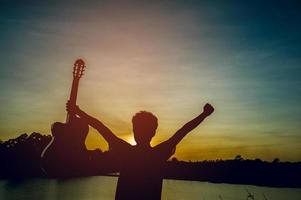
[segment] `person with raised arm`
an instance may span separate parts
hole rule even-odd
[[[67,111],[75,114],[79,116],[100,133],[108,143],[110,150],[116,153],[117,157],[120,161],[120,175],[118,180],[115,198],[117,200],[140,199],[149,200],[147,199],[154,200],[161,199],[161,194],[163,178],[164,168],[166,161],[174,154],[176,146],[187,134],[195,128],[207,117],[215,110],[208,102],[203,108],[203,112],[180,128],[171,138],[153,147],[150,144],[151,140],[155,134],[158,126],[158,120],[156,116],[149,112],[145,111],[141,111],[135,114],[132,119],[134,138],[136,142],[136,145],[132,145],[116,136],[113,132],[100,121],[84,112],[77,106],[72,106],[68,101],[67,106]]]

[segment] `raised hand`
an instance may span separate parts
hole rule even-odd
[[[212,105],[208,103],[204,105],[206,106],[203,107],[203,113],[207,116],[208,116],[214,112],[214,109]]]
[[[208,103],[204,105],[203,112],[196,117],[190,121],[188,122],[173,135],[167,142],[171,145],[175,147],[187,134],[195,128],[207,117],[215,110],[211,104]]]
[[[78,114],[78,113],[80,110],[78,106],[73,104],[72,105],[70,101],[69,100],[66,104],[66,111],[69,113],[74,114]]]

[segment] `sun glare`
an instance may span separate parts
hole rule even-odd
[[[136,142],[133,135],[128,135],[125,140],[132,145],[136,145]]]

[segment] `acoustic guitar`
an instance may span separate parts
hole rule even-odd
[[[89,130],[88,124],[84,121],[78,117],[70,113],[67,113],[66,123],[56,122],[52,125],[51,130],[53,136],[50,142],[43,151],[41,155],[42,164],[42,168],[45,173],[50,176],[67,176],[76,173],[81,173],[77,170],[81,170],[83,167],[83,163],[87,157],[87,150],[85,144],[85,140]],[[84,62],[81,58],[75,61],[73,69],[73,78],[69,101],[71,104],[76,105],[77,96],[80,78],[81,78],[86,67]]]

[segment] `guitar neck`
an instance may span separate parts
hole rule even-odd
[[[77,93],[78,92],[79,80],[82,76],[84,71],[85,66],[86,68],[84,61],[81,59],[77,59],[75,63],[74,62],[73,73],[73,80],[70,95],[69,101],[71,105],[76,105]],[[73,114],[67,113],[66,123],[68,123],[77,117]]]
[[[77,77],[73,78],[73,80],[70,94],[69,101],[71,105],[76,105],[77,96],[79,83],[79,78],[75,78]],[[76,116],[72,114],[68,113],[67,114],[66,123],[68,123],[73,120]]]

